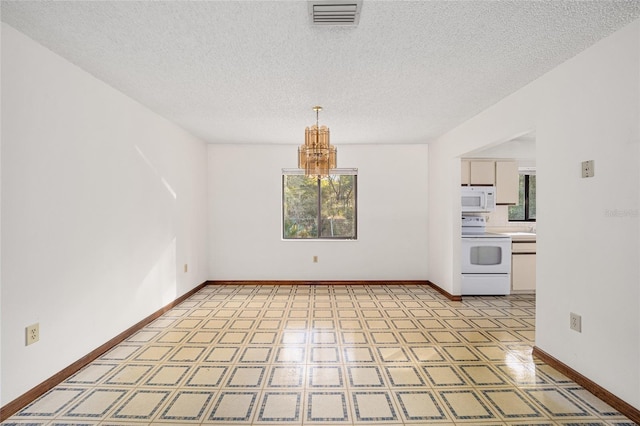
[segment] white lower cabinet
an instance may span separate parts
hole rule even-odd
[[[535,292],[536,284],[536,259],[535,242],[520,243],[514,241],[512,245],[512,265],[511,284],[512,292],[530,293]]]

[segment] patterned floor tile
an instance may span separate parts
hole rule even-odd
[[[308,326],[308,320],[304,319],[290,319],[285,322],[285,326],[284,329],[287,330],[306,330]]]
[[[308,399],[307,403],[305,423],[309,422],[318,424],[339,423],[345,423],[350,421],[349,412],[349,407],[347,404],[347,398],[345,392],[332,391],[328,392],[317,392],[313,391],[308,393]]]
[[[435,343],[442,344],[460,343],[460,339],[454,332],[448,331],[433,331],[428,333],[431,338]]]
[[[266,363],[270,360],[272,351],[273,351],[271,347],[248,347],[243,350],[238,362],[243,363]]]
[[[170,356],[168,360],[172,362],[195,362],[206,352],[207,348],[203,346],[194,347],[186,346],[180,348]]]
[[[311,344],[337,344],[337,336],[335,332],[327,331],[313,331],[311,334]]]
[[[223,365],[202,365],[195,368],[193,372],[185,384],[186,387],[199,387],[214,388],[220,386],[229,369],[229,366]]]
[[[397,335],[399,334],[403,342],[407,344],[424,344],[429,343],[429,340],[424,332],[418,331],[398,331]]]
[[[484,420],[495,419],[499,418],[480,398],[476,391],[472,390],[448,390],[446,391],[440,391],[439,395],[445,403],[447,407],[456,421],[465,420],[473,420],[477,421]]]
[[[570,384],[573,382],[562,374],[556,370],[549,366],[544,364],[536,364],[535,366],[536,372],[541,373],[540,375],[545,378],[547,382],[558,384]]]
[[[177,386],[188,373],[191,367],[183,365],[169,366],[171,365],[163,365],[150,375],[148,379],[144,383],[145,386]]]
[[[279,424],[289,424],[296,423],[301,424],[301,406],[302,392],[265,392],[261,404],[256,423],[269,422],[273,422]]]
[[[209,319],[211,320],[206,321],[202,327],[200,328],[205,330],[209,329],[216,330],[224,330],[229,322],[228,320],[213,319]]]
[[[304,380],[304,367],[298,366],[273,366],[269,375],[266,387],[283,388],[302,387]]]
[[[186,343],[193,344],[211,344],[217,338],[219,334],[218,332],[203,331],[199,331],[192,334],[189,338]]]
[[[30,404],[18,413],[16,417],[36,417],[34,416],[44,417],[48,416],[53,417],[59,413],[77,399],[78,397],[86,391],[82,389],[59,387],[48,392],[40,398]]]
[[[447,417],[444,411],[439,405],[434,396],[432,391],[423,390],[417,391],[400,391],[395,393],[397,399],[399,403],[400,411],[405,421],[424,422],[446,421]]]
[[[363,391],[352,393],[352,397],[354,409],[354,415],[356,422],[380,422],[386,424],[398,423],[400,420],[393,405],[390,394],[385,391]]]
[[[418,327],[414,321],[409,319],[395,319],[391,321],[391,322],[394,328],[400,330],[414,330],[418,329]]]
[[[462,330],[457,333],[467,343],[473,344],[482,343],[490,343],[494,341],[491,336],[487,335],[485,331],[474,331]]]
[[[143,347],[139,345],[130,345],[122,344],[117,346],[98,359],[108,361],[123,361],[128,359],[135,353]]]
[[[535,332],[535,296],[473,297],[453,302],[426,286],[414,285],[210,285],[177,306],[14,415],[4,424],[128,426],[158,424],[175,426],[191,424],[296,425],[467,425],[481,426],[514,425],[633,425],[627,418],[549,366],[531,356]]]
[[[458,365],[457,367],[471,383],[474,387],[483,386],[495,386],[506,385],[507,383],[504,379],[489,366],[485,365],[471,364],[473,365]]]
[[[503,364],[502,363],[494,364],[495,368],[502,372],[504,376],[516,385],[520,386],[533,385],[540,385],[548,383],[544,378],[537,374],[535,370],[530,363],[525,363],[517,361],[514,361],[509,363]]]
[[[132,419],[149,421],[153,418],[156,412],[160,409],[162,405],[169,397],[170,391],[156,390],[135,390],[126,400],[110,417],[114,419]]]
[[[160,331],[148,330],[142,330],[129,337],[126,341],[129,342],[140,343],[144,343],[149,342],[160,334]]]
[[[299,363],[304,362],[306,353],[306,349],[304,347],[292,346],[286,346],[277,348],[275,360],[276,362],[287,363]]]
[[[150,346],[138,353],[134,359],[135,361],[139,361],[158,362],[164,359],[174,348],[173,346]]]
[[[356,332],[342,331],[341,334],[341,339],[342,343],[346,345],[353,344],[367,344],[368,340],[365,332]]]
[[[259,331],[252,333],[249,339],[249,344],[256,344],[263,345],[267,344],[272,345],[279,339],[279,333],[270,331]]]
[[[344,347],[344,356],[345,362],[350,363],[369,363],[376,362],[372,351],[370,347],[356,346]]]
[[[445,365],[435,365],[433,366],[423,366],[423,370],[432,386],[436,387],[469,386],[469,385],[453,366]]]
[[[113,375],[106,380],[104,384],[111,385],[127,385],[132,386],[140,383],[145,376],[154,368],[154,365],[148,364],[143,365],[135,364],[131,364],[129,365],[125,365]]]
[[[250,333],[247,332],[228,331],[223,333],[218,343],[224,345],[241,345],[247,338]]]
[[[344,383],[342,369],[340,366],[310,366],[309,371],[308,386],[313,388],[320,387],[327,387],[331,388],[340,387],[338,388],[344,387]]]
[[[374,344],[398,344],[399,340],[395,332],[371,332],[371,339]]]
[[[494,344],[488,345],[473,345],[472,347],[478,352],[486,359],[490,361],[504,361],[508,356],[508,350],[501,346]]]
[[[117,403],[121,401],[127,393],[127,390],[119,389],[102,389],[98,388],[90,392],[86,395],[78,402],[73,405],[64,415],[64,417],[78,417],[99,418],[103,417],[115,407]]]
[[[442,349],[447,356],[454,362],[463,362],[480,361],[480,358],[473,350],[466,346],[443,346]]]
[[[310,353],[309,362],[312,363],[335,363],[340,362],[340,358],[339,347],[330,346],[328,347],[311,347],[309,353]]]
[[[390,347],[380,347],[376,348],[379,356],[383,363],[404,363],[412,361],[403,347],[399,346],[392,346]]]
[[[426,382],[419,373],[417,368],[412,366],[385,366],[384,368],[387,374],[389,381],[391,387],[422,387],[426,386]]]
[[[88,366],[67,380],[67,383],[72,384],[97,384],[118,367],[118,364],[109,364],[93,363]]]
[[[225,386],[228,387],[257,388],[261,386],[264,375],[265,375],[266,367],[260,366],[237,366],[232,369],[230,376]]]
[[[279,320],[260,320],[257,326],[257,330],[279,330],[281,327],[281,321]],[[305,328],[307,327],[302,327]]]
[[[231,322],[230,327],[231,329],[236,330],[248,330],[252,329],[256,322],[255,320],[241,319],[236,319]]]
[[[299,344],[305,344],[307,340],[307,333],[304,331],[284,331],[282,334],[282,338],[281,343],[286,345]]]
[[[521,420],[526,419],[537,419],[545,417],[538,409],[515,389],[494,389],[490,390],[484,390],[483,394],[486,398],[500,414],[503,418],[511,420],[517,419]]]
[[[543,388],[541,389],[525,389],[525,392],[532,398],[547,412],[552,416],[561,417],[568,417],[589,416],[590,413],[556,388]]]
[[[242,391],[222,391],[216,399],[213,409],[208,417],[208,421],[233,422],[240,422],[247,423],[251,420],[258,396],[258,392]]]
[[[563,389],[578,400],[589,407],[589,408],[600,416],[605,417],[614,417],[620,415],[617,411],[607,404],[585,389],[577,386]]]
[[[440,351],[441,351],[438,347],[432,346],[410,346],[409,348],[410,352],[414,355],[418,362],[422,363],[437,362],[443,362],[446,360]]]
[[[231,363],[239,351],[239,347],[215,347],[210,350],[204,361],[209,362],[222,362]]]
[[[352,387],[365,387],[369,388],[374,387],[384,387],[385,383],[381,374],[379,366],[348,366],[346,367],[349,380],[349,385]]]

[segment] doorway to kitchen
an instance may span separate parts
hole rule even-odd
[[[484,223],[486,235],[503,235],[511,238],[510,253],[511,258],[510,279],[510,294],[534,294],[536,289],[536,239],[537,235],[536,222],[536,132],[532,131],[504,142],[490,145],[463,155],[461,159],[461,182],[463,186],[471,187],[478,186],[494,186],[496,195],[495,207],[487,211],[471,213]],[[470,214],[465,212],[465,219]]]

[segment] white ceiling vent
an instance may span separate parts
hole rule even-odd
[[[352,1],[346,0],[310,0],[308,3],[309,14],[312,25],[347,26],[354,26],[358,25],[362,4],[362,0],[356,0]]]

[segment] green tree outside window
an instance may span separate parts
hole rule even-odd
[[[300,174],[289,174],[283,173],[283,239],[357,239],[357,211],[356,207],[357,175],[353,174],[335,174],[320,179],[307,177]]]
[[[536,174],[521,174],[519,177],[519,198],[518,205],[514,206],[509,206],[509,221],[536,221]]]

